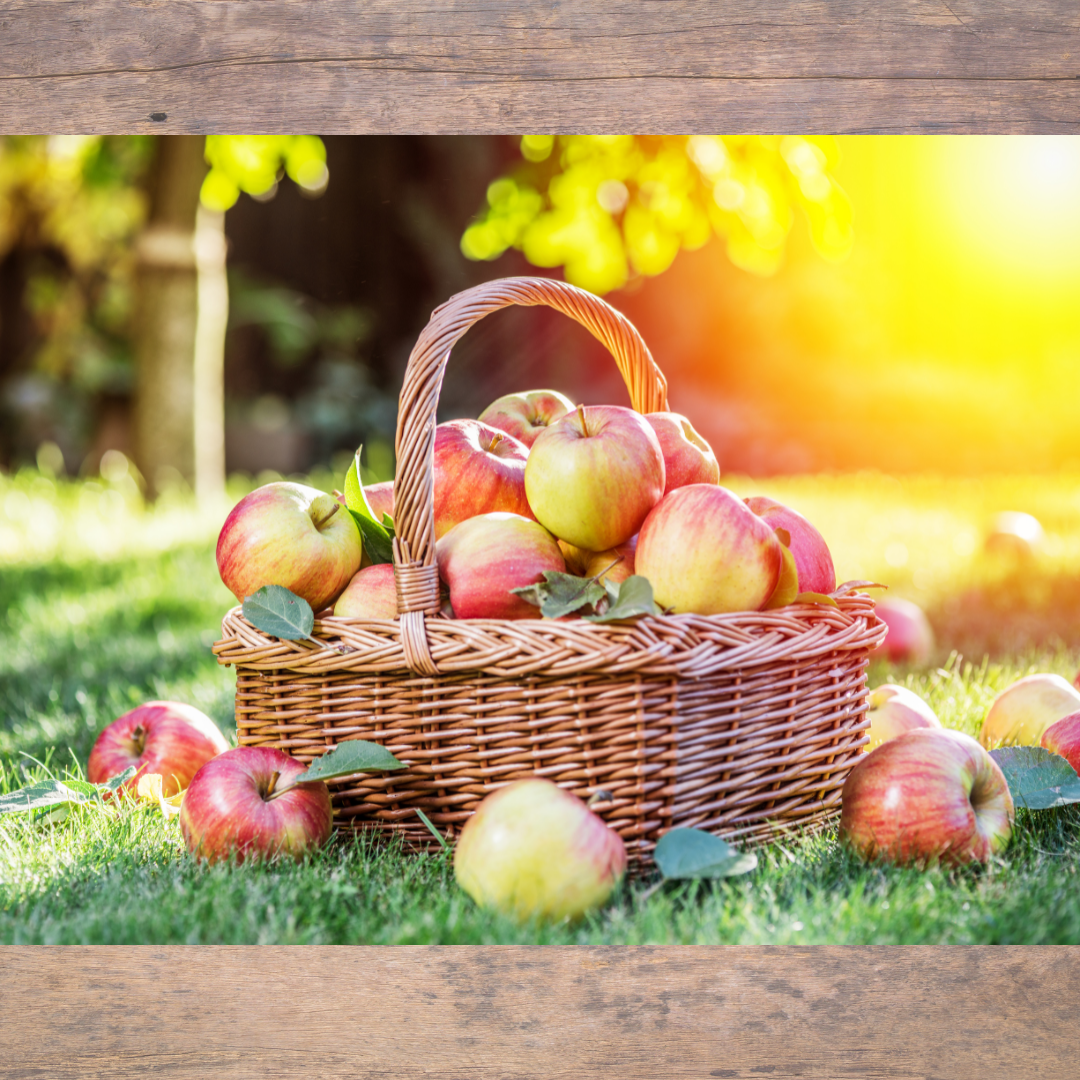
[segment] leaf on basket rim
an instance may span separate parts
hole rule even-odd
[[[306,771],[295,777],[292,783],[301,783],[313,781],[323,781],[362,772],[400,770],[408,767],[382,745],[364,740],[349,740],[339,744],[312,762]]]
[[[1066,759],[1042,747],[1026,746],[1009,746],[991,750],[990,754],[1003,772],[1015,805],[1032,810],[1042,810],[1080,802],[1080,777]]]
[[[558,571],[543,571],[544,581],[511,590],[529,603],[540,607],[543,617],[555,619],[596,603],[607,595],[605,589],[596,580]]]
[[[610,604],[602,614],[583,617],[588,621],[596,623],[604,623],[633,618],[645,615],[662,615],[664,610],[654,602],[652,586],[648,579],[640,575],[632,575],[617,585],[608,585]]]
[[[357,449],[346,475],[344,493],[346,507],[356,523],[361,534],[364,549],[373,564],[393,562],[393,540],[395,535],[392,517],[384,513],[381,522],[375,515],[368,501],[360,475],[360,463],[362,445]]]
[[[314,625],[314,614],[307,601],[281,585],[265,585],[243,601],[242,610],[245,619],[259,630],[283,640],[309,640],[323,648],[325,644],[310,635]]]
[[[676,828],[668,831],[659,840],[652,856],[665,880],[713,879],[741,875],[753,870],[757,864],[756,854],[742,852],[717,836],[697,828]]]

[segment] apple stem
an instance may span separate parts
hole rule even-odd
[[[266,791],[266,798],[268,799],[273,796],[277,783],[280,777],[280,771],[274,771],[271,776]]]
[[[500,432],[495,434],[487,448],[488,452],[492,452],[504,438],[503,433]]]
[[[135,751],[137,755],[141,755],[145,747],[146,730],[140,722],[132,731],[132,738],[135,745]]]
[[[336,514],[341,507],[339,502],[335,500],[329,504],[329,511],[324,515],[317,519],[313,519],[313,524],[317,530],[321,530],[324,525]]]
[[[587,436],[589,433],[587,427],[585,409],[584,404],[579,404],[577,408],[581,425],[582,433]]]

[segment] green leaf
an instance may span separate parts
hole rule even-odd
[[[511,590],[531,604],[540,607],[544,618],[558,618],[595,603],[607,596],[604,587],[594,580],[558,571],[544,571],[544,582]]]
[[[632,618],[644,615],[659,615],[664,612],[654,601],[651,583],[645,578],[639,575],[633,575],[617,586],[617,594],[606,611],[602,614],[583,617],[589,621],[603,623]],[[609,585],[609,596],[614,592]]]
[[[72,781],[70,785],[56,779],[40,780],[33,784],[0,797],[0,814],[41,810],[66,804],[81,804],[94,801],[100,797],[94,785],[81,781]],[[92,791],[77,790],[76,786],[81,787],[89,787]]]
[[[384,513],[382,523],[377,519],[366,497],[360,473],[360,462],[361,446],[356,452],[347,473],[343,492],[347,508],[355,521],[360,531],[365,551],[373,564],[393,562],[393,539],[395,535],[392,518]]]
[[[342,743],[313,762],[306,771],[295,778],[293,783],[301,783],[318,780],[322,781],[360,772],[400,770],[407,767],[383,746],[364,740],[351,740]]]
[[[653,857],[664,878],[668,880],[707,878],[720,878],[744,874],[756,868],[758,858],[752,853],[743,853],[716,836],[702,830],[691,828],[675,828],[662,835],[654,851]]]
[[[280,585],[268,585],[262,587],[254,594],[244,600],[242,607],[243,614],[247,621],[263,632],[284,640],[296,640],[307,639],[323,644],[310,636],[315,621],[313,612],[308,602]]]
[[[1042,747],[1012,746],[991,750],[991,755],[1004,773],[1015,805],[1034,810],[1041,810],[1080,802],[1080,776],[1064,758]]]
[[[130,766],[125,771],[111,778],[102,784],[97,786],[111,792],[115,792],[127,781],[134,777],[138,771],[137,766]]]

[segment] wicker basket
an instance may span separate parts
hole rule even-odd
[[[434,312],[408,361],[398,418],[395,561],[399,614],[398,620],[318,619],[313,633],[326,647],[271,638],[250,626],[237,607],[227,614],[215,652],[220,662],[237,667],[236,714],[240,745],[270,745],[307,760],[347,739],[368,739],[385,745],[410,767],[404,771],[331,782],[337,824],[404,836],[407,843],[427,847],[432,839],[416,813],[418,807],[452,837],[486,794],[515,779],[539,774],[586,798],[603,789],[612,796],[595,807],[624,838],[633,861],[646,862],[660,834],[674,826],[694,826],[746,841],[762,840],[788,828],[820,826],[838,814],[842,784],[866,740],[866,670],[868,653],[885,635],[869,597],[848,585],[836,590],[837,607],[799,604],[765,612],[648,617],[621,624],[542,620],[453,620],[440,617],[433,516],[432,462],[436,407],[450,348],[479,318],[512,304],[550,306],[581,322],[611,351],[625,380],[635,409],[646,412],[667,410],[666,383],[635,327],[602,300],[569,285],[545,279],[496,280],[456,295]]]

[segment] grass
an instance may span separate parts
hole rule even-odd
[[[0,943],[770,943],[1080,943],[1080,808],[1019,814],[1011,848],[985,868],[949,871],[861,865],[828,835],[771,846],[759,852],[759,868],[745,878],[711,884],[669,885],[650,893],[649,882],[631,883],[604,909],[576,926],[519,926],[479,910],[456,887],[445,856],[416,857],[351,840],[338,842],[305,862],[205,868],[184,853],[175,819],[129,801],[113,808],[77,807],[65,821],[37,824],[17,815],[0,818]],[[122,711],[154,696],[190,701],[231,732],[233,677],[208,652],[230,598],[216,577],[212,548],[225,506],[198,512],[180,496],[147,509],[123,476],[98,484],[69,483],[28,472],[0,479],[0,792],[45,775],[80,775],[96,733]],[[900,484],[886,477],[855,476],[730,483],[740,491],[763,490],[811,515],[834,545],[840,576],[884,580],[928,608],[940,636],[934,664],[922,669],[874,669],[870,682],[901,681],[929,699],[946,725],[975,733],[993,696],[1021,674],[1048,669],[1072,677],[1080,663],[1080,482],[1073,478],[968,482],[924,477]],[[1007,508],[1034,512],[1048,529],[1045,550],[1035,560],[1013,562],[981,554],[981,538],[994,513]]]

